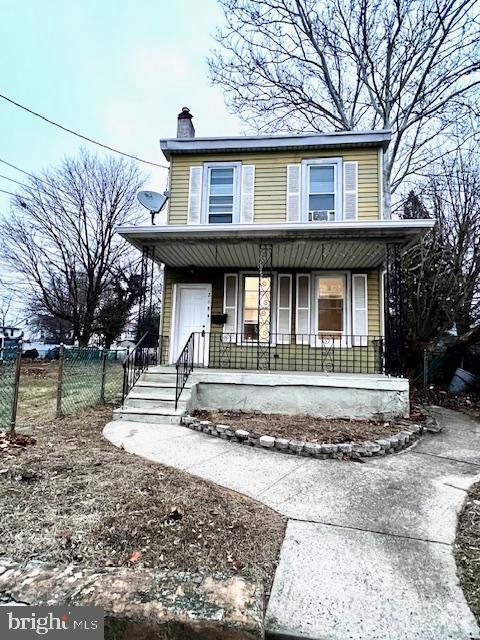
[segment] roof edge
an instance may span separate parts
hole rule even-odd
[[[343,131],[319,133],[312,133],[251,136],[209,137],[191,138],[169,138],[160,140],[160,147],[166,159],[170,160],[171,154],[212,153],[216,152],[220,153],[255,150],[308,149],[353,146],[371,146],[387,148],[392,135],[390,130],[371,130],[369,131]]]

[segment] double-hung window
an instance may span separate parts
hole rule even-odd
[[[327,336],[336,336],[340,337],[344,334],[346,322],[346,278],[342,275],[326,275],[317,277],[316,296],[316,327],[318,337]]]
[[[206,187],[204,195],[204,221],[209,224],[226,224],[238,221],[237,213],[239,206],[238,179],[239,167],[238,163],[211,163],[206,165],[207,174],[205,183]]]
[[[311,222],[331,222],[342,219],[342,184],[341,159],[332,159],[321,159],[307,160],[303,162],[303,220]]]
[[[252,275],[244,275],[243,280],[242,337],[242,342],[268,342],[270,335],[270,320],[271,282],[269,277],[264,277],[261,287],[259,277]]]

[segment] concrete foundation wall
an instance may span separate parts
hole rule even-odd
[[[230,374],[207,375],[197,374],[192,375],[192,391],[187,409],[259,411],[265,413],[306,414],[323,418],[386,419],[409,416],[409,390],[408,381],[403,379],[362,376],[337,376],[333,377],[311,376],[298,376],[259,374]]]

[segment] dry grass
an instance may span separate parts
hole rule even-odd
[[[392,421],[355,420],[335,419],[328,420],[305,415],[265,414],[254,412],[230,411],[209,411],[197,410],[192,413],[203,420],[209,420],[217,424],[231,425],[236,429],[244,429],[257,436],[265,435],[323,443],[339,443],[372,440],[389,436],[399,432],[404,428]]]
[[[55,382],[48,378],[24,376],[21,394],[19,418],[21,432],[29,431],[36,439],[36,444],[25,448],[16,448],[0,453],[0,536],[2,552],[18,560],[39,559],[56,563],[74,562],[93,567],[129,565],[183,570],[238,571],[260,573],[268,587],[272,578],[285,528],[284,520],[275,512],[254,501],[174,469],[150,463],[114,447],[102,437],[102,428],[111,418],[111,408],[101,406],[58,420],[53,419]]]
[[[17,415],[17,429],[21,431],[27,431],[36,425],[51,421],[55,417],[58,368],[58,361],[37,363],[33,363],[22,367],[20,381]]]
[[[480,482],[470,489],[465,505],[458,522],[455,550],[455,556],[461,585],[469,605],[480,624]]]

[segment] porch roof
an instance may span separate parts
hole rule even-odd
[[[434,226],[434,220],[370,220],[350,222],[292,223],[208,225],[128,227],[120,227],[117,232],[138,249],[155,246],[155,260],[170,267],[235,268],[243,269],[256,268],[258,264],[260,243],[273,244],[273,269],[362,269],[379,267],[384,261],[386,243],[397,243],[405,248]]]

